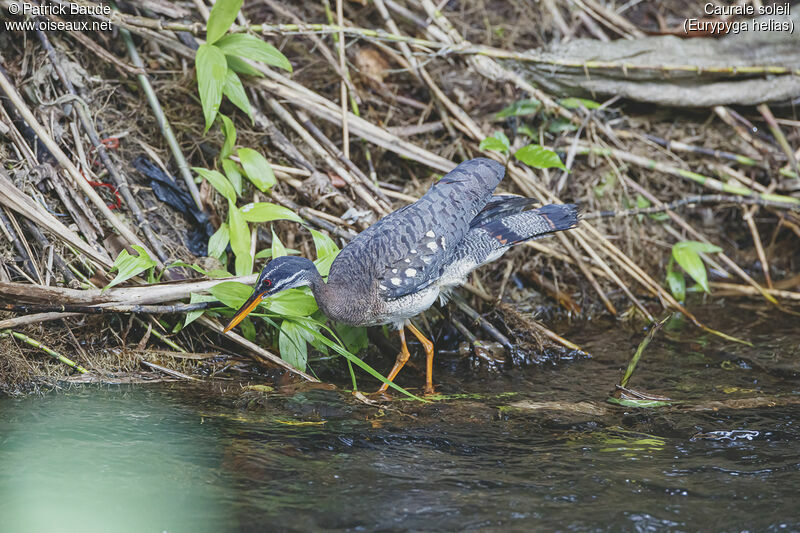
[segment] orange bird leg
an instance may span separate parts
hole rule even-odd
[[[432,377],[432,370],[434,351],[434,346],[433,342],[425,337],[413,324],[409,323],[407,327],[417,338],[422,344],[425,350],[426,356],[426,381],[424,390],[425,394],[433,394],[434,392]]]
[[[410,357],[410,353],[407,346],[403,326],[398,331],[401,342],[401,350],[397,357],[396,361],[387,378],[387,379],[391,383],[403,367]],[[377,392],[378,393],[385,393],[389,386],[388,383],[383,383]]]

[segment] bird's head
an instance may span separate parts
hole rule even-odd
[[[315,277],[319,277],[316,267],[309,259],[295,256],[284,256],[273,259],[266,265],[257,279],[253,293],[237,311],[222,332],[227,332],[240,323],[248,314],[254,310],[263,299],[277,294],[287,289],[310,285]]]

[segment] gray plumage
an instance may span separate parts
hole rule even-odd
[[[402,349],[380,392],[384,392],[408,359],[409,353],[404,334],[405,326],[421,341],[426,353],[426,393],[434,393],[432,377],[433,343],[407,321],[428,308],[440,297],[444,297],[449,289],[464,282],[471,271],[498,258],[514,245],[577,225],[577,207],[573,205],[550,205],[528,210],[534,200],[512,195],[492,195],[504,174],[504,165],[482,158],[464,162],[442,178],[418,201],[388,215],[360,234],[344,247],[331,265],[326,283],[313,263],[306,258],[285,256],[273,259],[262,270],[252,294],[240,307],[222,331],[229,331],[243,320],[263,300],[291,287],[310,286],[320,308],[329,318],[352,325],[376,325],[394,323],[400,330]]]
[[[529,211],[522,211],[535,201],[512,195],[491,195],[504,176],[505,166],[490,159],[480,158],[464,162],[440,180],[419,200],[388,215],[357,236],[340,253],[332,264],[326,286],[320,290],[316,301],[329,317],[352,324],[371,325],[392,322],[400,323],[426,309],[434,302],[440,291],[462,283],[468,273],[482,265],[495,260],[514,244],[573,227],[577,222],[577,208],[573,205],[552,205]],[[327,298],[321,293],[334,293],[335,298]]]
[[[323,280],[313,263],[307,259],[298,257],[279,257],[268,263],[257,280],[255,290],[229,324],[228,329],[238,323],[261,299],[293,287],[310,286],[321,310],[332,319],[352,325],[376,325],[390,323],[400,326],[432,305],[440,294],[463,282],[471,271],[502,256],[510,247],[525,241],[574,227],[577,223],[577,207],[573,205],[549,205],[526,211],[535,201],[512,195],[492,195],[504,174],[504,166],[492,160],[480,158],[464,162],[441,179],[419,200],[388,215],[360,234],[344,247],[331,265],[327,282]]]

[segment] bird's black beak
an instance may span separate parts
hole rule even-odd
[[[255,309],[262,300],[266,294],[266,292],[261,292],[257,289],[253,293],[237,311],[223,330],[225,334],[237,325],[251,312]]]

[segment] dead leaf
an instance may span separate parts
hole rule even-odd
[[[389,64],[379,52],[373,48],[363,47],[356,52],[355,60],[355,64],[358,70],[367,80],[370,84],[382,84],[389,68]]]

